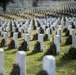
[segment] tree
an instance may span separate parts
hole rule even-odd
[[[4,13],[6,10],[6,8],[9,2],[13,2],[13,0],[0,0],[0,5],[3,9]]]
[[[34,7],[37,6],[38,0],[33,0],[33,5]]]

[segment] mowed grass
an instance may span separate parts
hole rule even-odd
[[[50,43],[51,41],[52,43],[52,39],[56,32],[55,30],[54,32],[51,36],[50,34],[50,41],[48,41],[44,42],[44,47],[43,52],[37,53],[33,54],[35,53],[32,53],[32,51],[34,48],[36,41],[31,41],[30,39],[30,50],[28,51],[26,51],[26,69],[27,75],[37,75],[38,72],[42,69],[42,65],[43,65],[42,59],[44,55],[44,54],[48,48]],[[55,55],[56,61],[56,75],[76,75],[76,71],[75,73],[76,69],[76,60],[66,60],[62,58],[65,52],[66,53],[67,53],[69,49],[72,45],[64,45],[67,37],[63,36],[66,34],[64,33],[62,33],[62,42],[60,44],[60,54],[56,56]],[[12,69],[12,64],[15,63],[16,59],[16,55],[17,49],[14,49],[8,50],[8,47],[3,47],[4,51],[4,69],[5,67],[4,71],[4,75],[10,75],[10,73]],[[20,44],[23,40],[25,38],[20,38],[22,39],[18,39],[19,44],[20,46]],[[12,38],[8,38],[8,42],[10,42],[10,39]],[[32,34],[36,33],[35,32],[34,30]],[[0,41],[2,38],[3,37],[0,37]],[[76,29],[75,30],[76,32]],[[23,35],[24,37],[24,34]]]

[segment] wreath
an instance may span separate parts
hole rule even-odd
[[[20,75],[20,68],[18,64],[13,64],[12,67],[13,67],[11,72],[10,75]]]
[[[48,34],[45,34],[43,40],[46,41],[48,40]]]
[[[2,39],[0,45],[0,47],[4,47],[5,45],[5,39]]]
[[[42,71],[38,71],[40,72],[36,74],[38,75],[48,75],[48,74],[45,70],[40,70]]]
[[[55,35],[57,35],[57,30],[56,33]]]
[[[10,32],[10,37],[13,37],[13,32]]]
[[[33,35],[33,40],[38,40],[38,34],[37,33]]]
[[[0,31],[0,35],[1,37],[1,33]]]
[[[10,31],[12,31],[12,22],[10,25]]]
[[[49,46],[49,50],[48,48],[44,55],[57,55],[56,51],[56,47],[55,43],[51,43],[50,48]]]
[[[41,50],[40,42],[38,40],[34,47],[33,53],[40,52]]]
[[[53,30],[55,30],[55,28],[53,26]]]
[[[18,32],[18,38],[19,38],[23,37],[21,36],[21,32]]]
[[[23,28],[22,30],[23,34],[25,32]]]
[[[33,30],[36,30],[35,21],[33,19]]]
[[[70,34],[66,40],[65,45],[73,44],[72,43],[72,36]]]
[[[33,26],[33,30],[36,30],[36,26],[34,24]]]
[[[67,30],[67,28],[64,28],[63,32],[66,32]]]
[[[52,30],[50,28],[50,34],[52,34]]]
[[[73,24],[72,26],[73,30],[75,27]]]
[[[27,51],[27,42],[24,40],[21,44],[18,49],[20,51]]]
[[[40,25],[39,21],[37,21],[38,27],[40,27]]]
[[[65,34],[65,36],[69,36],[70,33],[68,29]]]
[[[74,24],[72,22],[72,28],[75,28]]]
[[[16,32],[18,32],[18,28],[16,28]]]
[[[44,34],[44,28],[43,30],[41,26],[40,29],[40,33],[43,34]]]
[[[49,27],[47,26],[44,28],[47,29]]]
[[[76,49],[72,47],[71,47],[68,52],[69,53],[65,53],[63,57],[65,59],[76,59]]]
[[[8,46],[8,49],[14,49],[15,47],[15,41],[13,40],[11,40]]]

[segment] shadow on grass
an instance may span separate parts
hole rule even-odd
[[[37,61],[42,61],[44,56],[47,56],[45,54],[43,55],[39,58],[38,57]],[[52,56],[56,56],[58,55],[54,55]],[[49,54],[48,53],[48,55],[49,55]]]
[[[13,51],[15,52],[13,52],[9,54],[14,54],[18,51]]]
[[[36,54],[41,52],[35,52],[31,51],[33,52],[27,54],[27,56],[33,55]]]
[[[29,41],[38,41],[36,39],[32,39]]]
[[[48,40],[42,40],[45,42],[50,41]]]
[[[69,37],[65,35],[64,35],[61,37]]]
[[[41,70],[35,75],[48,75],[46,71],[45,70]]]
[[[63,54],[63,57],[56,63],[58,67],[61,67],[67,64],[72,61],[72,59],[68,59],[65,54],[64,56]]]
[[[68,44],[64,43],[66,44],[60,45],[63,46],[70,46],[72,44]]]
[[[3,51],[7,51],[15,49],[16,48],[10,49],[8,48]]]
[[[38,61],[42,61],[44,56],[45,55],[41,56],[41,57],[36,60]]]

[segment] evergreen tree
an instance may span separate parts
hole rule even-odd
[[[33,0],[33,5],[34,7],[37,6],[38,0]]]
[[[6,6],[7,6],[9,2],[13,2],[13,0],[0,0],[0,5],[3,9],[4,13],[6,10]]]

